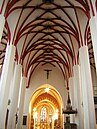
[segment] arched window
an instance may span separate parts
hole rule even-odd
[[[40,119],[41,121],[45,121],[46,119],[47,111],[46,107],[42,107],[40,114]]]

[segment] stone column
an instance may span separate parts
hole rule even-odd
[[[96,74],[97,72],[97,13],[96,16],[92,16],[90,20],[90,28],[91,34],[92,42],[94,53],[95,62],[96,66]]]
[[[15,55],[15,46],[11,45],[8,45],[7,48],[5,56],[5,60],[4,61],[2,73],[1,77],[0,86],[0,129],[4,129],[5,121],[6,114],[8,102],[8,98],[10,86],[11,81],[13,72],[14,61]]]
[[[89,60],[88,47],[86,46],[84,46],[80,48],[79,51],[79,55],[81,70],[81,80],[82,86],[83,100],[84,116],[84,129],[96,129],[96,125],[95,114],[94,101],[93,96],[93,92],[92,81],[91,76],[90,65]]]
[[[22,128],[23,114],[24,104],[25,96],[25,92],[27,84],[27,78],[26,77],[22,77],[20,85],[21,90],[20,88],[20,95],[19,108],[18,118],[17,129],[21,129]]]
[[[1,41],[2,36],[5,23],[5,19],[4,15],[7,3],[8,3],[8,0],[3,1],[5,0],[0,0],[0,10],[2,8],[0,16],[0,43]],[[4,3],[3,4],[3,2],[4,2]]]
[[[75,65],[73,66],[74,80],[74,107],[77,108],[77,114],[75,116],[75,123],[77,123],[78,127],[78,129],[84,129],[83,113],[82,100],[82,93],[81,88],[80,73],[80,66],[79,65]]]
[[[69,89],[71,102],[72,107],[74,110],[74,80],[73,82],[74,78],[75,77],[70,77],[69,80]],[[70,122],[73,123],[74,123],[75,119],[74,121],[74,115],[72,113],[70,116]]]
[[[22,69],[20,64],[16,64],[15,67],[13,79],[13,82],[12,83],[13,89],[11,101],[9,115],[8,124],[8,128],[6,129],[15,129],[16,121],[16,116],[18,105],[18,100],[19,96],[18,98],[19,94],[20,82],[21,77]]]
[[[5,23],[5,18],[3,14],[0,14],[0,43],[1,41],[2,36]]]

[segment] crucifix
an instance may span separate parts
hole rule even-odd
[[[47,80],[49,77],[49,72],[53,70],[45,69],[43,70],[47,72]]]

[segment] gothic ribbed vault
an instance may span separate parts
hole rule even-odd
[[[72,74],[72,69],[73,65],[79,63],[79,55],[78,50],[81,46],[86,45],[88,45],[89,50],[90,60],[91,66],[95,67],[92,46],[90,30],[89,25],[90,13],[90,9],[87,0],[33,0],[9,0],[6,10],[5,15],[6,21],[5,28],[3,34],[2,40],[0,44],[0,64],[2,65],[4,61],[4,59],[6,48],[7,43],[12,44],[16,46],[16,55],[15,60],[22,65],[23,74],[28,77],[28,87],[29,85],[31,76],[36,68],[41,65],[43,66],[47,64],[49,64],[60,69],[63,75],[65,80],[69,80],[68,79]]]

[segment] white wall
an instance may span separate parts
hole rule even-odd
[[[28,116],[29,109],[29,105],[31,97],[34,91],[40,86],[46,83],[47,83],[47,79],[45,78],[47,78],[46,73],[47,72],[43,70],[45,69],[49,69],[53,70],[49,73],[49,76],[48,83],[56,88],[56,89],[60,94],[62,98],[64,106],[65,107],[66,102],[67,98],[67,94],[66,90],[65,81],[61,72],[57,67],[53,67],[50,65],[45,65],[47,66],[43,67],[42,66],[35,70],[32,76],[30,85],[28,89],[26,89],[25,101],[24,108],[24,114],[27,114]],[[23,126],[23,129],[27,129],[27,127],[25,126]]]

